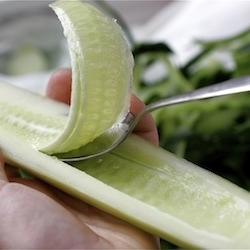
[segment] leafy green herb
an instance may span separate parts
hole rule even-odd
[[[247,170],[247,166],[249,162],[250,146],[250,140],[249,136],[250,128],[250,95],[245,93],[231,96],[216,98],[208,100],[178,105],[159,110],[153,113],[155,119],[159,130],[161,146],[183,157],[228,179],[249,190],[250,190],[250,177]],[[135,73],[134,90],[138,96],[142,98],[146,103],[150,103],[151,101],[194,89],[239,76],[250,74],[250,29],[235,36],[223,40],[207,41],[197,41],[201,46],[201,51],[185,65],[180,67],[176,65],[172,59],[174,54],[166,44],[143,44],[137,45],[134,49],[135,63]],[[146,76],[157,75],[156,64],[166,66],[161,68],[164,73],[160,79],[148,80]],[[151,69],[155,66],[155,71]]]

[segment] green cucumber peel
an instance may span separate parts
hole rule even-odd
[[[77,116],[78,104],[70,107],[66,105],[4,83],[0,82],[0,146],[3,151],[6,162],[22,169],[36,176],[62,190],[100,209],[129,222],[134,225],[153,234],[161,237],[181,247],[218,248],[246,248],[250,246],[250,241],[248,236],[250,232],[250,196],[248,192],[222,178],[170,153],[163,149],[155,146],[136,136],[132,135],[121,145],[115,150],[105,155],[89,160],[67,164],[54,157],[39,151],[39,147],[33,146],[39,144],[43,136],[48,137],[61,132],[61,125],[67,121],[70,112]],[[75,9],[81,3],[60,1],[58,4],[71,3],[77,4],[73,7],[69,4],[68,7]],[[81,102],[81,96],[77,96],[77,101]],[[73,92],[72,96],[73,100],[75,96]]]

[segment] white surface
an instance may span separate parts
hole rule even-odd
[[[250,1],[232,0],[215,0],[213,1],[203,0],[197,1],[174,1],[161,11],[152,19],[142,27],[138,39],[157,42],[162,41],[168,43],[176,53],[181,63],[185,63],[199,48],[194,43],[195,39],[205,39],[224,38],[242,31],[245,29],[250,27],[250,20],[249,16],[250,10]]]

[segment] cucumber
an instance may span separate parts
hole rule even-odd
[[[85,109],[83,103],[95,105],[95,101],[86,97],[90,94],[81,92],[90,88],[91,92],[97,90],[96,97],[105,98],[114,100],[120,108],[109,122],[110,126],[127,112],[129,99],[131,75],[126,77],[126,81],[116,87],[116,92],[123,97],[122,106],[116,95],[103,97],[98,89],[106,89],[101,84],[98,88],[91,86],[92,82],[78,76],[84,73],[85,68],[81,67],[82,61],[71,53],[73,66],[73,82],[75,90],[82,90],[72,92],[73,105],[69,106],[48,99],[44,97],[10,85],[0,81],[0,145],[7,163],[14,165],[36,176],[62,190],[94,206],[120,218],[155,235],[159,236],[181,247],[216,248],[250,248],[250,196],[248,192],[224,179],[168,152],[147,142],[135,135],[131,135],[116,149],[110,153],[96,158],[69,164],[63,162],[47,153],[69,151],[80,146],[85,131],[81,131],[79,138],[75,142],[70,135],[78,130],[83,120],[81,112],[86,112],[87,121],[90,125],[97,120],[87,119],[89,110]],[[73,29],[79,24],[85,26],[87,22],[83,22],[82,16],[93,22],[105,22],[103,29],[112,22],[92,7],[77,1],[58,1],[53,5],[58,15],[62,17],[61,21],[66,31],[65,23]],[[131,74],[131,57],[126,61],[128,50],[124,48],[123,34],[119,31],[119,42],[115,46],[114,53],[118,53],[121,58],[114,64],[120,64],[121,59],[127,66],[124,74]],[[82,36],[81,31],[67,35],[70,47],[72,43],[78,44],[78,36]],[[94,29],[97,33],[88,34],[90,45],[96,35],[100,36],[100,29]],[[96,104],[96,113],[99,118],[103,112],[101,104]],[[84,56],[86,48],[79,46],[79,50]],[[114,71],[105,71],[107,78]],[[116,31],[120,29],[112,27],[108,32]],[[104,57],[98,64],[107,63]],[[96,132],[87,139],[98,136]],[[57,146],[65,140],[63,147]],[[103,39],[99,38],[97,45]],[[59,138],[56,143],[52,140]],[[99,18],[92,19],[94,15]],[[121,41],[123,46],[118,46]],[[67,132],[65,137],[65,125]],[[120,54],[119,50],[125,51]],[[77,31],[82,27],[78,26]],[[112,112],[112,105],[109,108]]]

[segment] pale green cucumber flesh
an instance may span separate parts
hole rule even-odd
[[[54,101],[41,96],[13,86],[9,84],[0,81],[0,112],[1,126],[6,127],[7,130],[12,131],[16,131],[19,137],[28,142],[29,142],[32,147],[37,149],[41,148],[54,138],[61,134],[68,118],[69,106],[62,103],[57,103],[56,110],[51,109],[51,105],[53,105]],[[56,111],[57,115],[54,115]]]
[[[230,184],[210,174],[193,167],[190,163],[176,160],[172,155],[167,152],[161,152],[157,158],[156,153],[157,149],[152,148],[140,145],[147,143],[133,137],[110,155],[106,155],[86,161],[73,163],[74,166],[118,190],[155,207],[161,211],[181,220],[199,230],[203,230],[212,233],[231,238],[236,236],[238,232],[243,231],[250,226],[250,209],[249,198],[246,200],[230,192]],[[243,191],[239,189],[239,192],[246,193]]]
[[[60,136],[43,148],[43,152],[54,153],[66,152],[86,144],[93,140],[114,124],[122,119],[128,111],[133,71],[133,57],[128,44],[121,29],[116,23],[94,8],[90,5],[77,1],[58,1],[50,5],[58,16],[64,29],[64,33],[68,41],[72,71],[72,89],[71,106],[69,114],[69,119]]]
[[[0,144],[5,154],[13,164],[17,165],[47,181],[65,191],[102,209],[175,243],[181,246],[197,246],[204,247],[211,246],[218,247],[229,246],[234,243],[241,244],[237,239],[250,230],[250,197],[249,193],[222,179],[183,160],[178,159],[162,149],[155,147],[136,137],[132,136],[117,149],[111,153],[94,159],[72,164],[83,171],[80,171],[67,164],[61,162],[52,157],[47,156],[32,149],[34,133],[49,134],[50,130],[55,128],[53,122],[64,118],[68,111],[68,106],[28,92],[7,84],[0,83],[0,109],[1,123]],[[24,123],[24,126],[16,125],[8,119]],[[94,193],[89,191],[89,188],[95,189]],[[113,194],[112,201],[108,197]],[[87,182],[91,187],[86,187]],[[196,241],[199,236],[201,241]]]
[[[115,152],[93,160],[88,160],[78,164],[87,171],[79,170],[52,157],[39,152],[33,149],[15,134],[0,126],[0,143],[7,161],[33,174],[66,192],[100,209],[123,219],[151,233],[170,241],[179,246],[186,247],[218,248],[239,247],[246,247],[250,244],[248,236],[250,229],[249,221],[250,206],[249,193],[241,189],[225,180],[172,155],[161,149],[151,145],[136,137],[132,136]]]
[[[120,27],[112,20],[111,20],[91,6],[78,1],[58,1],[51,5],[61,21],[68,42],[71,59],[72,71],[72,82],[71,105],[67,111],[67,117],[48,117],[42,126],[38,124],[34,124],[40,114],[31,108],[32,112],[25,115],[25,109],[29,108],[27,102],[23,112],[18,107],[10,107],[17,113],[11,117],[8,115],[7,122],[15,129],[20,129],[20,134],[33,144],[31,145],[49,154],[65,152],[72,150],[88,143],[93,140],[114,124],[120,121],[128,111],[133,71],[133,57]],[[13,106],[17,97],[10,96],[3,98],[1,115],[5,117],[9,113],[8,109],[4,103],[9,102],[8,97],[13,99]],[[25,96],[20,90],[18,96],[25,101]],[[42,127],[46,128],[49,133],[42,132]],[[31,131],[27,131],[26,124],[32,124],[29,126]],[[40,121],[45,120],[42,115]],[[19,113],[24,114],[19,117]]]

